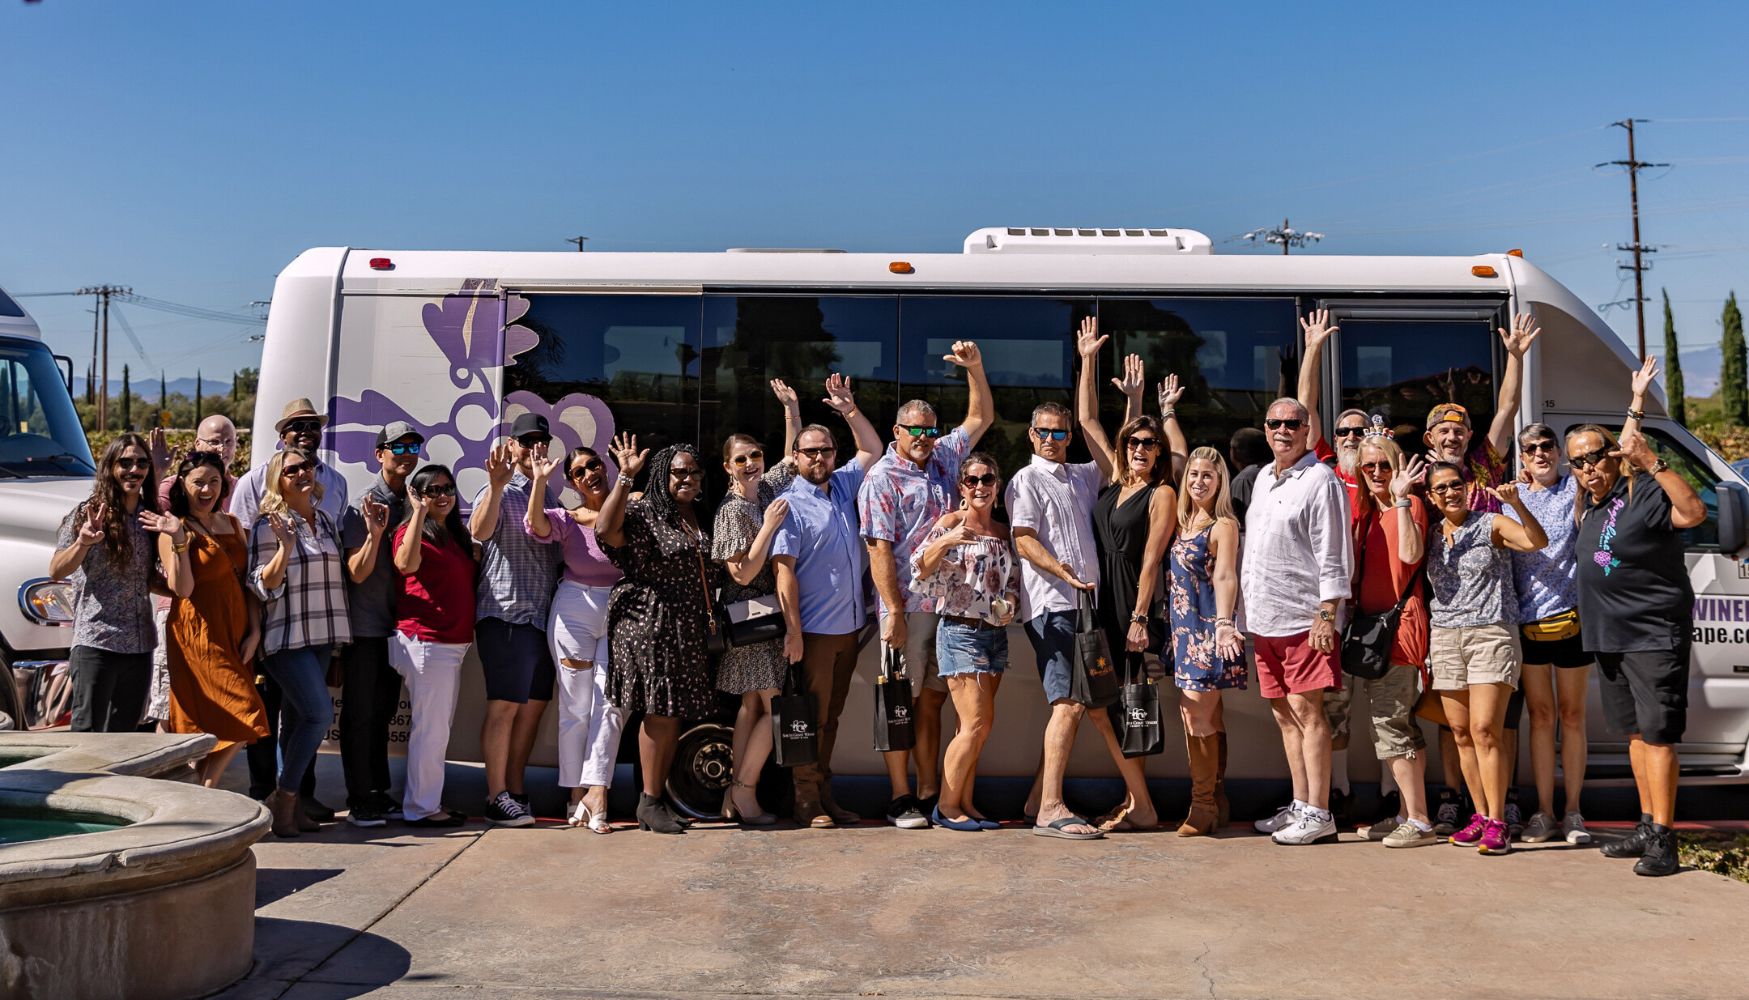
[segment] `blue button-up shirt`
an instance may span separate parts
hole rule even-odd
[[[854,633],[864,626],[867,617],[863,591],[864,549],[859,537],[856,504],[865,469],[854,459],[831,474],[828,492],[798,476],[779,497],[788,502],[788,515],[772,543],[772,556],[793,556],[799,593],[802,630],[808,634],[839,635]]]

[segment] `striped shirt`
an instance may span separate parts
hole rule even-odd
[[[285,512],[296,536],[280,586],[270,590],[263,583],[263,569],[275,556],[279,544],[267,518],[258,518],[251,529],[250,590],[263,601],[263,652],[270,655],[284,650],[349,643],[352,638],[348,613],[345,560],[334,521],[323,511],[317,510],[314,525],[292,512]]]
[[[551,599],[556,588],[563,559],[560,547],[535,540],[523,529],[530,498],[530,481],[519,469],[505,487],[499,505],[497,524],[490,538],[482,542],[476,601],[476,620],[495,618],[514,624],[527,624],[545,630]],[[472,506],[483,504],[491,488],[489,484],[476,495]]]

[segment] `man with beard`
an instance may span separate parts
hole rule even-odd
[[[785,621],[784,654],[790,664],[802,663],[805,686],[820,718],[817,762],[794,768],[795,818],[800,825],[822,828],[861,823],[860,815],[835,803],[831,787],[831,755],[858,653],[857,637],[867,620],[863,591],[864,558],[858,530],[857,495],[866,473],[881,455],[881,443],[872,423],[858,411],[849,380],[835,373],[826,382],[827,404],[847,420],[857,445],[855,457],[833,471],[837,449],[830,430],[816,423],[802,428],[793,445],[797,477],[779,497],[788,504],[788,513],[770,548],[779,601]]]

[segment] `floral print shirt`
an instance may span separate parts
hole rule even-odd
[[[895,444],[889,443],[886,454],[870,468],[858,493],[858,510],[863,538],[891,542],[901,590],[905,594],[906,613],[935,611],[934,599],[913,589],[909,573],[904,571],[936,522],[956,504],[958,468],[970,449],[970,437],[958,427],[939,438],[925,467],[899,455]],[[887,613],[883,600],[880,611]]]
[[[965,618],[978,618],[995,625],[1005,617],[992,611],[993,600],[1001,598],[1009,603],[1009,614],[1017,613],[1021,585],[1019,560],[1009,540],[981,535],[973,542],[952,547],[943,555],[934,572],[926,577],[920,571],[923,553],[934,542],[959,526],[959,517],[940,518],[910,555],[911,590],[930,599],[937,614]]]

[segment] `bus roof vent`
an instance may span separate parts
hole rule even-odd
[[[965,240],[963,253],[1150,254],[1212,254],[1212,241],[1204,234],[1193,230],[1173,228],[1124,228],[988,227],[974,231]]]
[[[747,254],[844,254],[845,250],[833,248],[780,248],[738,247],[728,249],[726,253]]]

